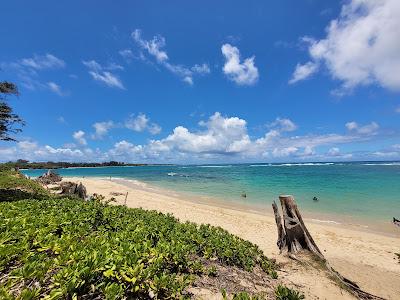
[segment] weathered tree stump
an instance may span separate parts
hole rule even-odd
[[[281,195],[279,198],[282,209],[282,218],[279,212],[277,204],[274,201],[272,205],[274,212],[278,233],[277,245],[281,252],[286,252],[290,256],[303,250],[308,251],[317,256],[324,264],[328,272],[333,275],[334,278],[344,286],[359,299],[384,299],[361,290],[360,288],[356,283],[344,277],[331,267],[319,249],[305,225],[299,210],[294,200],[293,196],[287,195]]]
[[[304,224],[302,217],[292,196],[288,195],[281,195],[279,198],[282,207],[283,223],[276,204],[275,201],[272,205],[274,210],[275,218],[278,230],[278,239],[277,244],[281,252],[286,251],[289,253],[296,253],[302,250],[308,250],[314,253],[321,258],[324,257]]]

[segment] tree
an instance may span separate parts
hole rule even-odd
[[[0,84],[0,140],[9,141],[16,141],[11,135],[23,131],[18,126],[22,126],[26,123],[16,114],[14,114],[12,108],[5,102],[6,96],[11,95],[19,96],[18,87],[13,83],[5,81],[1,81]]]

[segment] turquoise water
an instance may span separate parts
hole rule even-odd
[[[108,177],[140,180],[147,183],[168,189],[197,195],[215,197],[235,203],[252,204],[258,207],[270,207],[271,203],[281,194],[293,194],[301,209],[309,212],[382,221],[390,221],[394,215],[400,219],[400,162],[383,163],[361,162],[358,163],[320,163],[298,164],[245,164],[223,165],[196,165],[121,167],[57,169],[58,173],[63,176]],[[42,174],[44,170],[23,170],[27,176],[37,176]],[[241,197],[242,192],[247,194],[246,198]],[[317,202],[312,200],[314,196],[318,198]]]

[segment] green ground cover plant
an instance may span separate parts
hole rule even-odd
[[[299,292],[283,285],[279,285],[276,289],[275,291],[276,299],[279,300],[300,300],[305,299],[305,296]]]
[[[201,274],[216,276],[215,272],[204,267],[200,259],[208,259],[250,271],[255,267],[260,267],[272,277],[276,278],[275,265],[262,252],[257,246],[229,233],[221,228],[191,223],[182,223],[172,216],[156,212],[111,205],[104,202],[102,197],[96,197],[89,201],[58,197],[50,194],[35,182],[22,177],[17,172],[0,170],[0,299],[104,299],[119,299],[123,298],[146,299],[153,297],[160,299],[190,297],[184,290],[192,284],[197,276]],[[16,188],[26,191],[25,198],[9,196],[5,201],[2,193]]]

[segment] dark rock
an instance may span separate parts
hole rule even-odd
[[[72,182],[62,182],[60,185],[61,189],[61,193],[59,194],[66,195],[72,195],[77,196],[82,199],[86,199],[87,197],[87,192],[85,186],[81,183],[77,184]]]
[[[46,185],[56,183],[61,181],[62,179],[62,177],[56,173],[51,170],[48,170],[47,172],[37,178],[37,181],[41,183]]]

